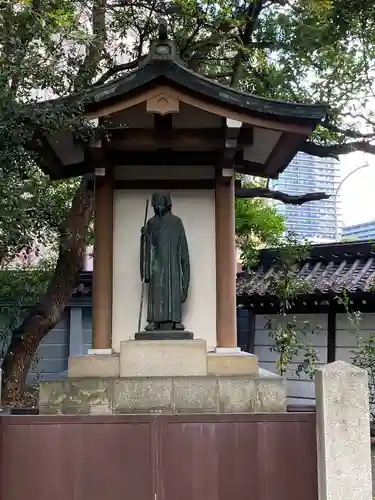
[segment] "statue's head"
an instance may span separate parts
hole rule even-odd
[[[163,193],[153,193],[151,202],[154,209],[155,214],[159,216],[162,216],[168,212],[170,212],[172,207],[171,198],[169,194]]]

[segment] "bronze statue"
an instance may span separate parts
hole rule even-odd
[[[169,195],[153,193],[151,203],[155,214],[141,230],[141,253],[140,260],[142,281],[149,284],[148,291],[148,303],[146,331],[162,330],[184,330],[185,328],[182,322],[182,304],[187,300],[190,278],[190,267],[188,246],[184,227],[180,218],[171,213],[172,203]]]

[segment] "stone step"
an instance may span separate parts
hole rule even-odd
[[[70,358],[68,364],[68,378],[77,378],[96,377],[103,378],[133,377],[178,376],[203,376],[208,374],[218,376],[245,375],[254,376],[258,375],[258,359],[255,355],[243,352],[225,353],[217,352],[207,353],[206,341],[202,340],[129,340],[121,343],[121,352],[110,354],[92,354]]]
[[[286,410],[286,388],[284,379],[264,370],[259,370],[260,374],[256,377],[246,376],[223,376],[163,377],[95,378],[67,379],[63,381],[41,382],[39,400],[41,414],[106,414],[163,413],[168,414],[191,413],[249,413],[282,412]]]
[[[256,355],[239,351],[241,352],[227,353],[214,352],[207,354],[207,366],[208,374],[219,376],[228,375],[226,376],[237,375],[245,375],[254,376],[258,375],[259,367],[258,362],[258,358]]]
[[[84,378],[91,377],[98,378],[96,377],[105,378],[116,378],[120,376],[120,356],[117,352],[112,354],[95,354],[68,358],[68,378]]]

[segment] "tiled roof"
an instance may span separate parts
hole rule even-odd
[[[346,290],[352,294],[375,291],[375,240],[362,242],[334,244],[315,245],[311,247],[309,257],[297,264],[294,274],[297,278],[309,282],[308,295],[322,295],[332,293],[336,294]],[[278,251],[274,249],[261,251],[260,262],[258,266],[247,273],[240,273],[237,280],[237,296],[265,297],[272,294],[272,282],[277,276],[278,270],[277,261]]]
[[[147,59],[136,69],[102,85],[93,85],[80,94],[76,94],[42,103],[43,106],[58,106],[65,103],[80,102],[85,98],[85,105],[88,110],[98,109],[99,105],[111,103],[114,99],[125,95],[130,92],[141,89],[153,82],[168,83],[175,84],[193,92],[196,92],[219,103],[229,104],[232,108],[245,112],[273,117],[286,121],[293,119],[316,126],[326,117],[327,107],[320,104],[306,104],[276,100],[257,96],[223,85],[190,70],[178,59],[161,60],[151,57]]]

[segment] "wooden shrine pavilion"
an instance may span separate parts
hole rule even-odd
[[[187,228],[192,270],[191,291],[184,313],[186,326],[199,338],[205,339],[209,348],[237,349],[236,320],[236,258],[234,217],[235,173],[275,178],[285,169],[302,144],[326,115],[325,106],[285,102],[262,98],[221,85],[190,70],[180,58],[175,41],[161,35],[150,44],[149,53],[137,69],[103,85],[93,86],[82,93],[46,103],[52,109],[78,106],[83,119],[97,123],[96,138],[90,141],[81,141],[68,129],[37,136],[34,146],[45,172],[53,179],[62,179],[92,173],[96,175],[94,286],[93,295],[93,349],[99,352],[118,350],[121,341],[132,337],[137,327],[140,291],[138,255],[140,228],[144,219],[145,199],[156,189],[171,191],[175,211],[182,217]]]

